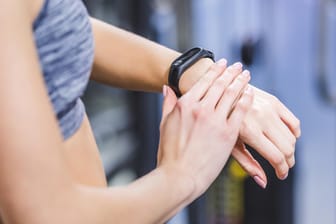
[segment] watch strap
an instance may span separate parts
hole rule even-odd
[[[173,62],[171,65],[168,78],[168,84],[174,91],[178,98],[182,95],[180,90],[179,87],[179,82],[182,75],[186,70],[198,61],[203,58],[209,58],[213,60],[214,62],[214,54],[210,51],[206,50],[202,48],[197,47],[189,50],[184,53],[175,60]]]

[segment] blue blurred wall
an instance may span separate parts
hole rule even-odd
[[[259,49],[256,55],[254,63],[249,67],[252,73],[253,84],[271,92],[283,101],[300,119],[302,123],[302,136],[297,145],[297,172],[295,184],[295,223],[300,224],[336,224],[336,111],[335,102],[330,101],[335,96],[336,88],[336,1],[289,0],[192,0],[193,45],[199,45],[215,50],[216,56],[228,58],[231,63],[240,59],[239,51],[243,42],[249,38],[256,42]],[[318,83],[323,76],[327,89],[323,90]],[[328,100],[326,97],[326,93],[331,95]]]

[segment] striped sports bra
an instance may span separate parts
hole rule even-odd
[[[94,53],[93,35],[88,13],[81,0],[45,0],[43,7],[40,12],[33,25],[34,37],[45,82],[48,90],[49,98],[52,103],[55,114],[58,120],[59,126],[65,140],[74,134],[79,128],[83,120],[85,113],[85,108],[80,98],[83,94],[86,88],[92,68]]]

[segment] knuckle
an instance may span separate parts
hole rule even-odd
[[[253,100],[251,106],[249,113],[254,117],[258,119],[263,118],[263,120],[266,116],[270,116],[270,111],[272,114],[271,105],[267,102],[257,103],[253,103]]]
[[[238,101],[236,105],[236,109],[241,111],[243,112],[247,112],[247,111],[249,108],[248,100],[244,100],[242,99]]]
[[[295,158],[294,156],[292,160],[291,167],[289,168],[293,168],[295,165],[296,163]]]
[[[179,100],[178,102],[177,100],[176,107],[177,108],[181,111],[185,108],[185,104],[186,104],[184,100]]]
[[[254,117],[258,118],[262,112],[259,107],[253,106],[252,106],[249,113]]]
[[[226,85],[226,82],[224,78],[222,77],[221,77],[217,79],[215,83],[215,85],[218,89],[218,86],[220,88]]]
[[[277,167],[282,167],[285,162],[285,157],[282,155],[277,155],[279,156],[275,156],[272,160],[273,164]]]
[[[256,127],[252,126],[247,123],[243,121],[243,122],[240,128],[240,133],[243,138],[252,142],[256,143],[258,139],[261,139],[262,133],[259,131],[257,131]]]
[[[198,120],[202,121],[206,121],[207,119],[207,111],[203,108],[205,107],[200,107],[198,115]]]
[[[189,104],[188,106],[188,101],[180,100],[182,101],[178,101],[176,104],[176,108],[179,113],[179,114],[183,115],[187,115],[191,113],[191,110]]]
[[[191,104],[192,104],[192,100],[191,102],[189,95],[188,97],[180,99],[177,103],[177,106],[180,108],[184,110],[189,109]]]
[[[181,96],[178,101],[188,102],[189,101],[192,99],[192,94],[189,93],[191,92],[187,92]]]
[[[256,133],[252,131],[252,132],[251,131],[251,126],[249,125],[244,121],[243,121],[240,127],[240,131],[241,135],[246,136],[247,136],[251,133],[254,133]],[[255,137],[254,135],[253,137]]]
[[[220,127],[218,124],[217,126],[217,130],[219,130],[220,136],[222,140],[226,141],[230,141],[235,138],[235,137],[234,133],[235,134],[232,129],[233,128],[225,127],[227,128]]]
[[[284,161],[284,163],[280,166],[277,167],[277,172],[279,177],[282,179],[287,175],[289,171],[289,167],[286,161]]]
[[[300,120],[296,118],[294,122],[294,125],[295,129],[299,130],[301,125],[301,121]]]
[[[235,90],[233,86],[232,85],[230,86],[226,89],[225,94],[227,97],[232,98],[235,96]]]
[[[292,136],[290,140],[290,143],[293,148],[295,148],[296,142],[297,139],[293,136]]]
[[[294,156],[294,151],[295,150],[291,149],[289,150],[288,150],[284,152],[284,156],[288,159],[289,159]]]
[[[293,168],[295,165],[295,159],[293,159],[295,158],[291,159],[289,163],[288,162],[289,168]]]
[[[237,76],[235,80],[234,80],[237,84],[238,85],[242,88],[243,84],[247,83],[248,82],[248,78],[247,80],[246,78],[241,76],[240,74],[238,77]]]
[[[289,171],[289,167],[287,165],[285,166],[280,170],[278,172],[278,177],[283,180],[286,179],[287,176]]]
[[[229,79],[232,80],[234,80],[235,76],[235,74],[232,68],[229,67],[229,68],[224,71],[224,76]]]
[[[200,108],[197,104],[197,106],[194,106],[191,111],[192,111],[192,114],[194,118],[197,118],[199,114],[200,110]]]
[[[198,120],[202,120],[206,119],[206,116],[207,114],[204,108],[205,107],[200,106],[202,105],[198,105],[194,107],[193,106],[192,113],[195,119],[196,118]]]

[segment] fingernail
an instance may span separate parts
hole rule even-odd
[[[167,93],[167,86],[165,84],[163,87],[163,91],[162,92],[164,97],[166,97]]]
[[[287,173],[280,179],[283,180],[287,179],[288,175],[288,173]]]
[[[226,66],[227,62],[227,60],[223,58],[224,59],[221,59],[216,63],[220,66]]]
[[[265,189],[267,184],[258,176],[254,176],[253,178],[256,183],[261,187],[264,189]]]
[[[248,70],[244,70],[242,74],[243,77],[248,78],[250,77],[250,72]]]
[[[234,65],[233,63],[233,68],[237,69],[241,69],[243,67],[242,63],[238,62],[237,61]]]

